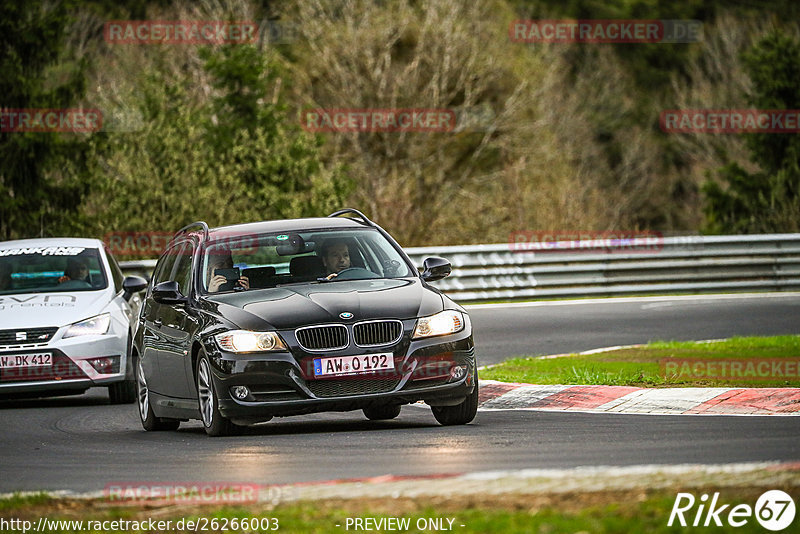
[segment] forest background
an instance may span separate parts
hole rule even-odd
[[[672,109],[800,109],[800,5],[796,1],[642,0],[453,0],[409,1],[302,0],[96,1],[3,2],[0,6],[0,109],[89,108],[103,111],[103,129],[93,133],[0,132],[0,239],[69,235],[101,237],[111,232],[170,232],[198,219],[215,226],[260,220],[325,215],[345,205],[363,210],[406,246],[498,243],[521,231],[656,231],[665,234],[800,232],[800,137],[796,134],[678,134],[661,131],[659,113]],[[509,39],[509,24],[520,19],[660,19],[701,21],[702,33],[698,42],[669,44],[519,43]],[[458,127],[448,132],[310,132],[300,126],[304,109],[443,108],[454,111]],[[111,43],[103,35],[108,20],[255,21],[260,37],[255,43],[219,45]]]

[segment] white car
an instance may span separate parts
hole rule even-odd
[[[100,240],[76,238],[48,238],[0,242],[0,396],[39,396],[80,393],[93,386],[107,386],[111,403],[129,403],[135,401],[135,385],[130,349],[141,300],[137,293],[146,287],[147,282],[139,277],[124,277],[116,261]]]

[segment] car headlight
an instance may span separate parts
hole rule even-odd
[[[111,320],[110,313],[105,313],[70,325],[62,338],[67,338],[86,335],[101,335],[107,333],[109,329]]]
[[[464,329],[464,319],[461,312],[450,310],[446,310],[431,316],[423,317],[418,319],[411,339],[416,339],[457,333]]]
[[[287,349],[278,334],[273,332],[258,332],[239,330],[235,330],[218,334],[214,336],[216,341],[221,348],[226,351],[239,353],[269,351],[285,351]]]

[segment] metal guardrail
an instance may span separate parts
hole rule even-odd
[[[598,241],[571,241],[409,248],[405,251],[419,268],[428,256],[441,256],[449,259],[454,269],[450,277],[432,284],[459,302],[494,300],[671,293],[688,293],[742,291],[775,291],[800,289],[800,234],[769,234],[771,235],[655,237]],[[121,262],[126,273],[150,274],[156,260]]]

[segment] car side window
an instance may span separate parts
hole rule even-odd
[[[111,274],[114,283],[115,289],[118,292],[122,291],[124,276],[118,263],[107,247],[104,250],[110,266]]]
[[[174,278],[173,278],[178,284],[180,288],[181,294],[188,296],[191,288],[192,261],[195,250],[193,243],[186,243],[177,255]]]

